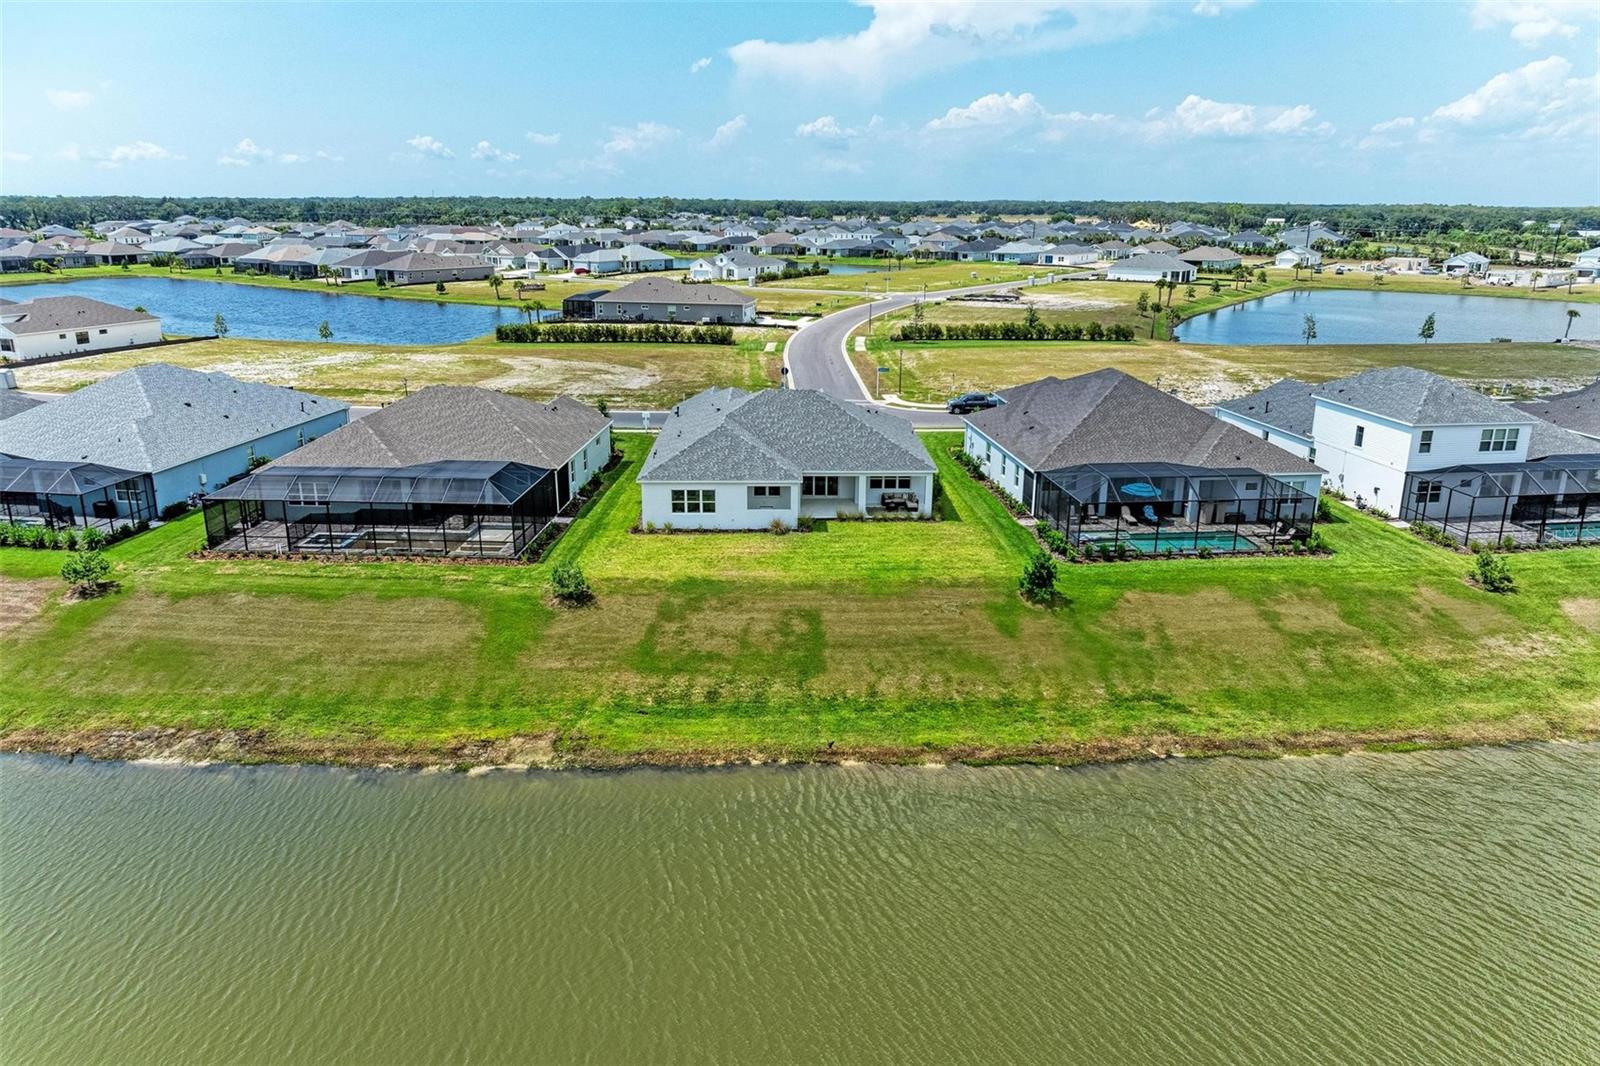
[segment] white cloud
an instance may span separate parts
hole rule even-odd
[[[430,135],[418,134],[404,142],[420,156],[447,159],[454,158],[454,152],[441,142]]]
[[[654,122],[640,122],[631,127],[611,127],[611,136],[602,146],[602,150],[608,157],[636,154],[647,151],[670,141],[679,136],[680,131],[675,128]]]
[[[560,143],[562,137],[559,132],[548,133],[535,131],[528,131],[525,135],[525,139],[533,144],[544,147],[552,147]]]
[[[1316,111],[1307,104],[1290,106],[1221,102],[1190,94],[1169,113],[1155,108],[1146,114],[1144,126],[1147,135],[1153,137],[1201,138],[1215,137],[1230,138],[1320,135],[1330,133],[1332,128],[1327,122],[1315,123]]]
[[[0,161],[12,163],[26,163],[31,162],[32,158],[31,154],[9,150],[0,152]]]
[[[722,147],[732,142],[742,135],[747,128],[748,124],[746,115],[740,114],[718,126],[708,143],[710,147]]]
[[[941,116],[927,122],[923,128],[925,133],[988,135],[1016,134],[1029,130],[1036,131],[1047,140],[1061,140],[1074,129],[1088,125],[1105,125],[1116,121],[1114,116],[1102,113],[1089,114],[1077,111],[1058,113],[1049,111],[1032,93],[1013,94],[1009,91],[1004,93],[990,93],[963,107],[952,107]]]
[[[1215,17],[1252,6],[1256,0],[1200,0],[1191,7],[1192,14],[1203,17]]]
[[[46,91],[46,97],[49,103],[56,109],[65,111],[74,110],[80,110],[88,107],[94,102],[94,94],[86,90],[52,89]]]
[[[507,164],[516,162],[520,158],[519,154],[498,148],[487,140],[480,140],[471,151],[471,158],[475,160],[488,160]]]
[[[1600,79],[1573,77],[1570,61],[1556,55],[1492,77],[1477,89],[1434,110],[1428,120],[1449,129],[1493,131],[1531,137],[1568,136],[1595,124],[1600,98]]]
[[[874,114],[864,127],[851,127],[841,126],[834,115],[822,115],[812,121],[800,124],[795,130],[795,137],[814,139],[835,148],[844,147],[847,142],[878,131],[883,123],[882,117]]]
[[[107,150],[92,150],[87,153],[88,157],[96,161],[96,166],[101,169],[115,169],[128,162],[135,162],[165,160],[180,160],[185,157],[173,153],[161,145],[145,140],[137,140],[127,144],[119,145]]]
[[[877,93],[890,81],[908,79],[981,58],[1055,50],[1129,37],[1147,28],[1156,19],[1160,6],[1150,0],[1033,0],[857,0],[872,11],[871,22],[859,32],[796,42],[775,42],[751,38],[727,50],[740,76],[769,77],[835,87],[846,86]]]
[[[292,152],[278,152],[268,147],[259,145],[250,138],[245,138],[217,158],[218,165],[233,167],[245,167],[258,163],[276,163],[288,165],[306,162],[310,157],[302,153]],[[334,158],[323,152],[317,152],[317,158]]]
[[[340,163],[344,162],[344,157],[326,150],[318,150],[314,153],[314,157],[319,160]]]
[[[693,61],[688,69],[691,75],[697,74],[708,67],[712,61],[710,57],[702,57]]]
[[[1370,129],[1368,134],[1359,141],[1357,147],[1363,150],[1392,147],[1400,143],[1401,139],[1417,126],[1417,118],[1410,116],[1399,116],[1374,124]]]
[[[1552,38],[1571,39],[1579,34],[1578,22],[1600,17],[1600,8],[1587,0],[1568,2],[1561,0],[1476,0],[1472,12],[1473,26],[1479,29],[1497,29],[1509,25],[1511,38],[1524,46],[1536,46]]]
[[[77,162],[81,160],[82,156],[78,145],[74,142],[70,142],[54,153],[54,158],[62,161],[71,162]]]

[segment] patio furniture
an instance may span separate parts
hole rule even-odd
[[[911,512],[918,509],[919,503],[917,495],[909,492],[884,492],[880,498],[880,505],[884,511],[900,511]]]
[[[1149,524],[1158,525],[1160,521],[1158,516],[1151,505],[1147,504],[1142,508],[1142,513],[1144,518]]]
[[[1125,504],[1120,507],[1121,516],[1124,523],[1129,526],[1135,526],[1139,524],[1131,511]]]

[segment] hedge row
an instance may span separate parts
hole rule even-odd
[[[724,325],[632,324],[555,322],[503,324],[496,327],[496,341],[514,343],[665,343],[731,345],[736,343],[732,327]]]
[[[1136,335],[1133,327],[1118,322],[1107,326],[1097,321],[1082,323],[1003,321],[1002,322],[944,323],[929,322],[904,324],[895,331],[894,339],[909,341],[973,340],[1032,341],[1132,341]]]

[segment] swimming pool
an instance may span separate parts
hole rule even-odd
[[[1257,551],[1261,546],[1247,536],[1221,532],[1203,532],[1198,535],[1174,531],[1158,536],[1154,533],[1123,534],[1120,539],[1132,549],[1144,554],[1163,554],[1169,549],[1178,553],[1193,552],[1206,547],[1214,552],[1223,553]],[[1100,542],[1114,543],[1119,539],[1116,534],[1092,535],[1084,536],[1081,542],[1085,550],[1097,550]]]
[[[1585,520],[1581,525],[1578,521],[1549,522],[1545,528],[1546,536],[1559,540],[1570,541],[1580,541],[1580,524],[1581,526],[1581,543],[1600,542],[1600,515]]]

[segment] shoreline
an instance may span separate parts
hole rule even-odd
[[[960,745],[945,748],[832,746],[803,750],[744,748],[716,749],[651,749],[629,752],[600,749],[563,749],[558,733],[408,744],[352,736],[318,738],[275,735],[266,730],[187,730],[169,727],[68,731],[25,729],[0,734],[0,753],[110,762],[209,765],[312,765],[373,769],[473,773],[501,770],[611,771],[638,768],[691,770],[764,765],[870,765],[929,766],[1038,765],[1064,767],[1162,761],[1171,758],[1274,758],[1490,747],[1533,742],[1600,742],[1600,725],[1569,732],[1548,729],[1543,722],[1478,722],[1444,730],[1384,730],[1356,733],[1324,731],[1259,738],[1228,738],[1163,734],[1015,746]]]

